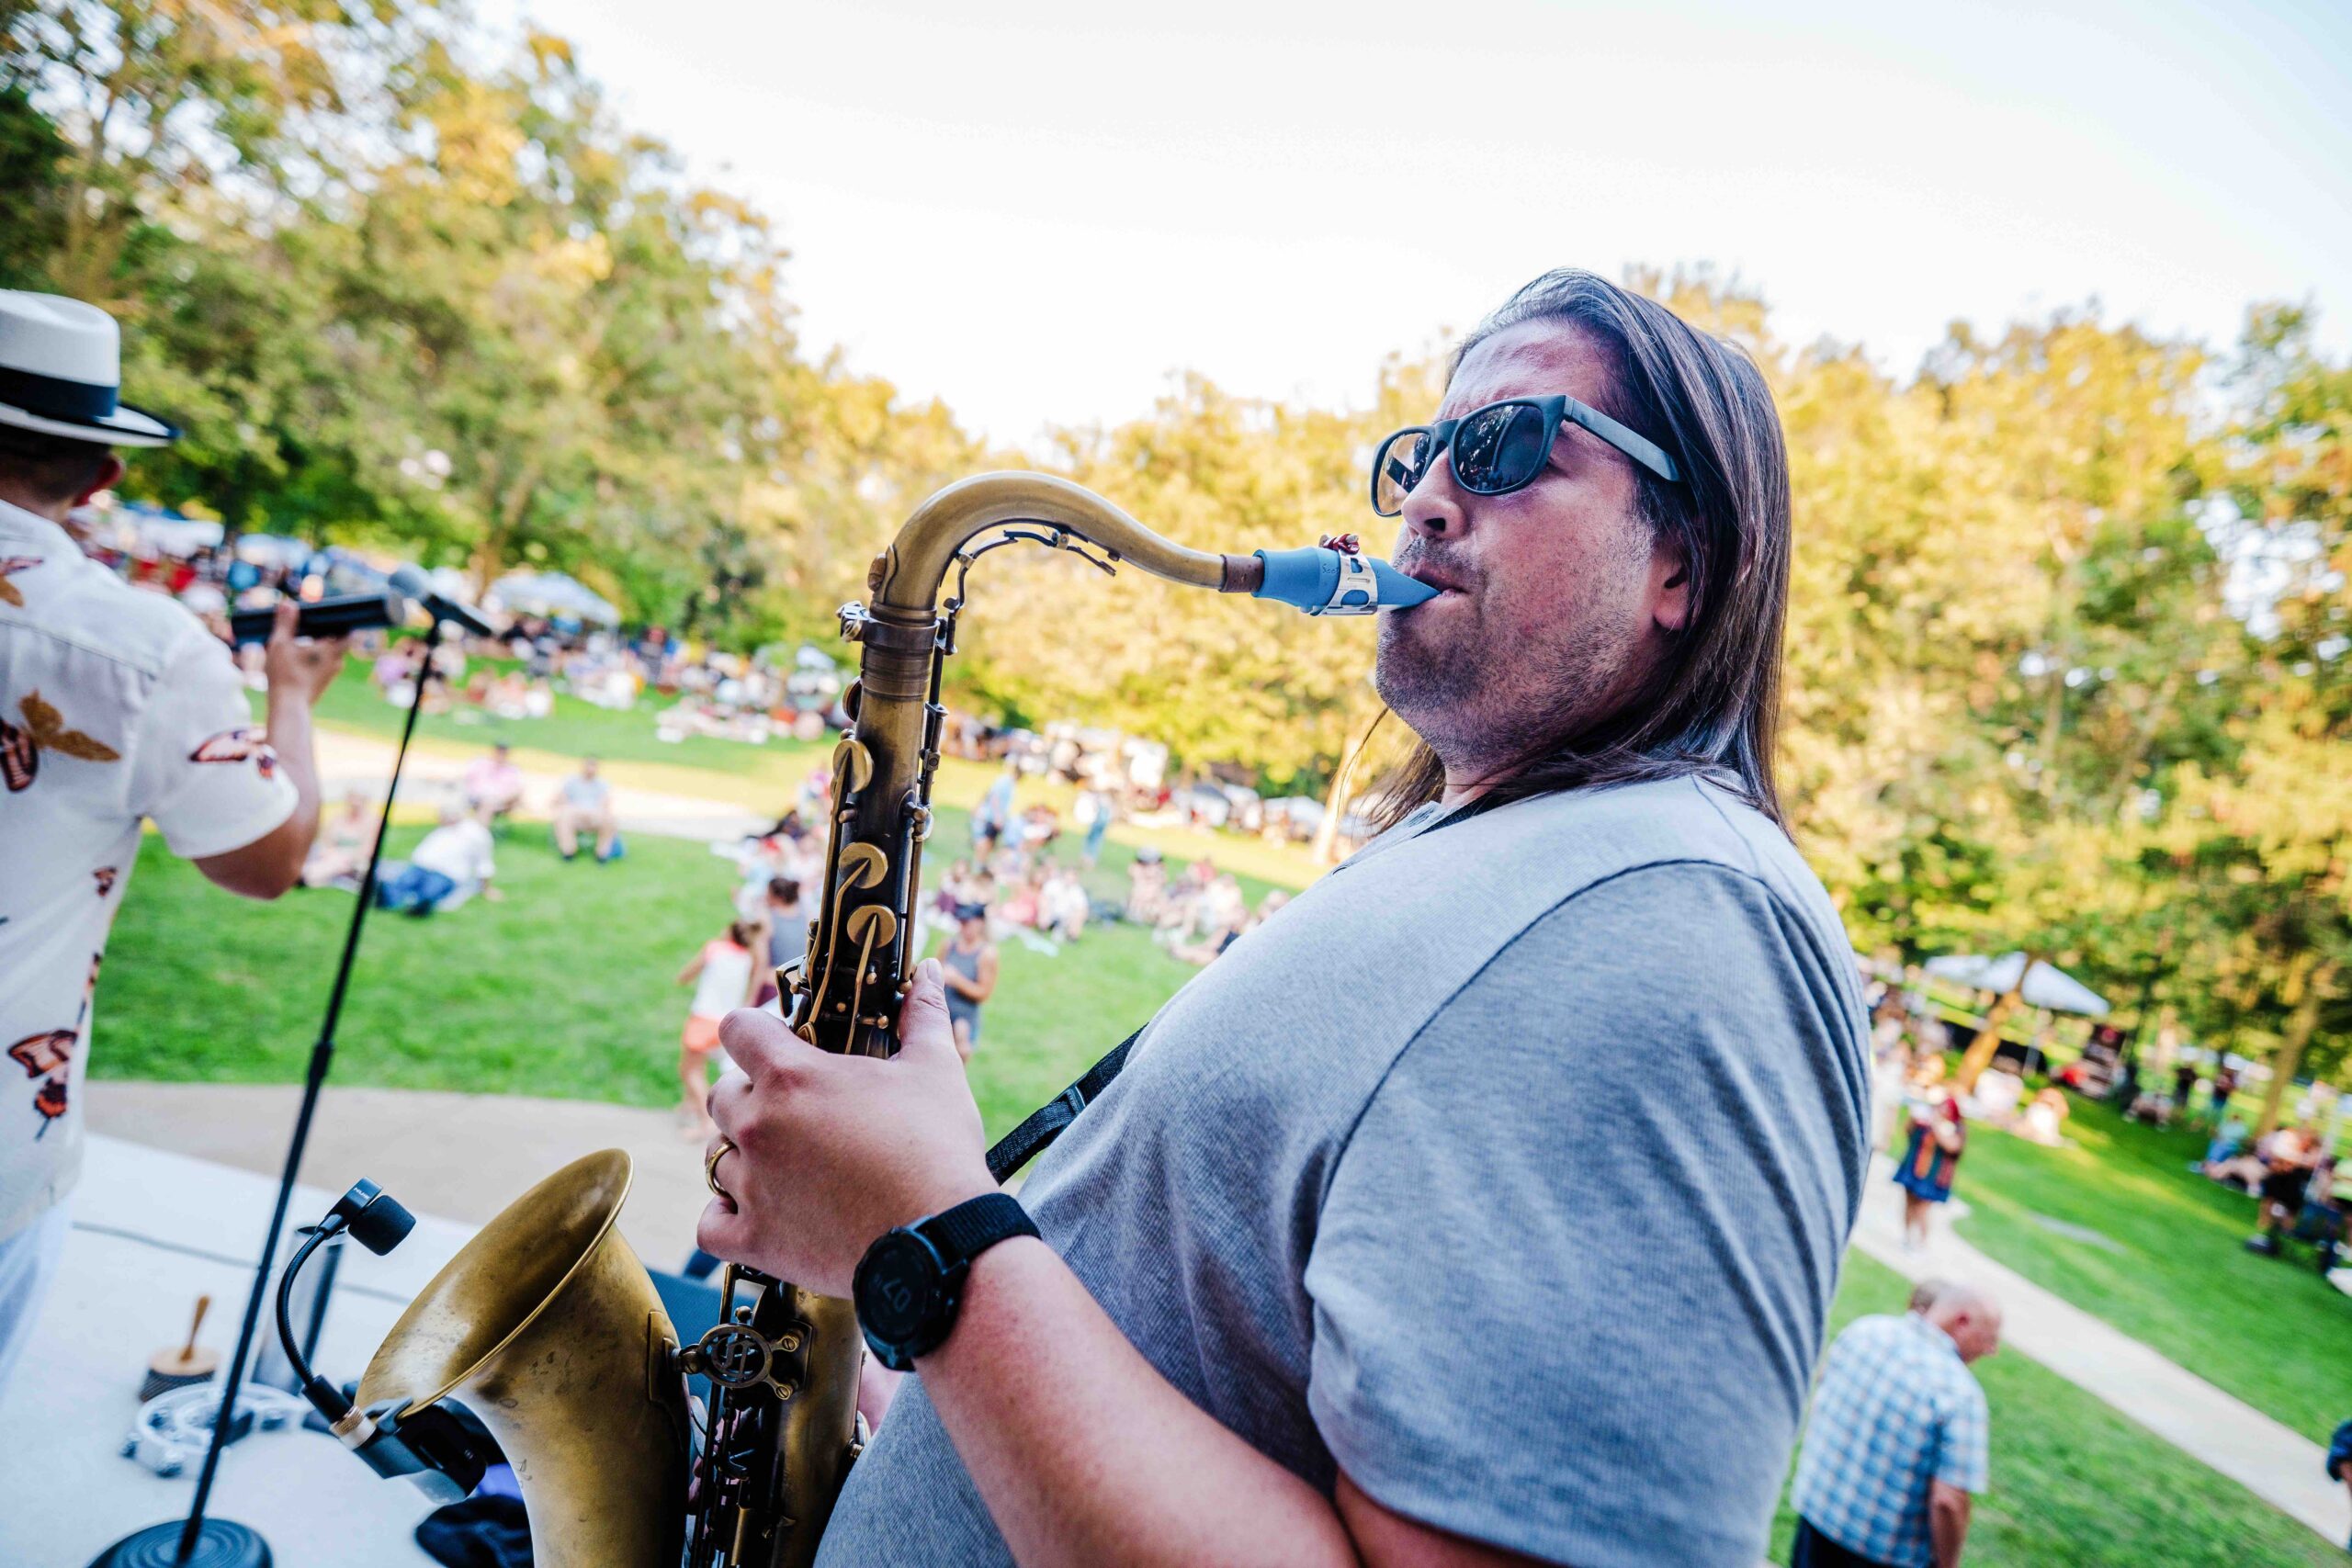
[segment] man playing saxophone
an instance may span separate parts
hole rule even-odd
[[[1400,519],[1395,563],[1440,594],[1381,617],[1377,685],[1421,744],[1390,792],[1388,830],[1203,971],[1149,1022],[1118,1078],[1032,1169],[1015,1211],[995,1192],[933,964],[916,971],[892,1059],[820,1052],[765,1014],[734,1013],[721,1037],[738,1068],[718,1085],[705,1248],[825,1293],[856,1296],[868,1339],[916,1371],[839,1496],[823,1563],[1402,1564],[1543,1562],[1610,1568],[1758,1562],[1812,1375],[1867,1158],[1868,1059],[1860,999],[1838,919],[1780,825],[1772,758],[1791,539],[1783,437],[1763,378],[1743,354],[1592,275],[1562,271],[1532,282],[1469,336],[1433,423],[1394,436],[1375,457],[1374,509]],[[925,1219],[923,1257],[946,1271],[926,1285],[905,1268],[907,1227]]]

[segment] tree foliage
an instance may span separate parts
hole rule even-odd
[[[458,5],[400,0],[0,0],[0,286],[57,289],[103,303],[126,321],[127,382],[189,430],[180,447],[139,459],[137,489],[243,527],[390,546],[489,576],[526,563],[572,570],[643,620],[741,644],[824,631],[899,519],[935,487],[981,468],[1033,460],[1088,484],[1182,544],[1235,551],[1369,527],[1362,476],[1377,435],[1428,415],[1442,391],[1442,362],[1396,359],[1352,411],[1246,400],[1184,376],[1146,417],[1064,433],[1029,457],[986,453],[944,410],[801,351],[786,288],[789,260],[764,214],[687,179],[663,146],[623,125],[557,38],[494,47]],[[1782,778],[1794,828],[1862,947],[1915,958],[1960,947],[2044,953],[2146,1017],[2164,1008],[2199,1037],[2336,1069],[2352,1021],[2352,370],[2317,351],[2306,308],[2262,307],[2224,354],[2073,309],[1986,332],[1960,322],[1914,373],[1890,374],[1855,345],[1778,342],[1762,299],[1704,271],[1631,280],[1751,354],[1774,388],[1788,430],[1797,522]],[[1278,791],[1320,792],[1376,713],[1367,624],[1310,620],[1125,573],[1111,582],[1072,555],[1004,551],[974,570],[956,695],[1024,722],[1072,717],[1154,734],[1195,770],[1215,766]]]

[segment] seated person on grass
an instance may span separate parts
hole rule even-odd
[[[601,863],[616,859],[618,852],[617,829],[609,784],[599,777],[599,761],[594,756],[582,757],[578,773],[562,783],[553,815],[553,840],[562,859],[569,863],[576,857],[582,834],[593,835],[596,860]]]
[[[2046,1087],[2037,1094],[2011,1130],[2018,1134],[2045,1146],[2057,1146],[2063,1140],[2063,1129],[2071,1109],[2063,1091],[2054,1087]]]
[[[2280,1136],[2274,1144],[2268,1169],[2259,1184],[2258,1230],[2245,1244],[2247,1250],[2276,1256],[2280,1251],[2282,1236],[2290,1232],[2301,1213],[2320,1158],[2307,1137],[2290,1133]],[[2329,1180],[2321,1190],[2332,1185],[2333,1170],[2329,1161]]]
[[[503,741],[494,743],[490,756],[479,758],[467,769],[462,784],[468,807],[480,815],[486,823],[511,813],[519,802],[525,786],[522,773],[512,761],[510,746]]]
[[[1128,869],[1129,889],[1123,914],[1129,922],[1157,926],[1168,905],[1167,874],[1160,852],[1155,847],[1148,845],[1136,851]]]
[[[356,890],[375,841],[378,820],[364,788],[356,785],[347,790],[340,812],[322,823],[305,860],[300,877],[302,886],[314,888],[334,886]]]
[[[2234,1157],[2245,1142],[2248,1129],[2242,1117],[2233,1112],[2227,1113],[2210,1142],[2200,1165],[2205,1174],[2214,1176],[2216,1168],[2223,1167]]]
[[[495,871],[491,833],[480,818],[468,814],[452,801],[440,807],[439,825],[422,840],[408,860],[386,863],[380,871],[376,892],[379,907],[399,910],[416,917],[453,910],[478,893],[487,901],[497,902],[504,896],[491,884]]]
[[[2323,1157],[2316,1163],[2293,1232],[2294,1238],[2311,1244],[2315,1251],[2315,1261],[2324,1273],[2335,1268],[2346,1235],[2346,1215],[2335,1194],[2336,1161],[2333,1156]]]

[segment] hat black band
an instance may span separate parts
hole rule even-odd
[[[117,412],[119,389],[116,386],[84,383],[0,366],[0,400],[36,416],[65,422],[94,423],[110,418]]]

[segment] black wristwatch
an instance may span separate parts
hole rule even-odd
[[[1037,1228],[1013,1197],[1000,1191],[978,1196],[914,1224],[888,1231],[871,1245],[854,1273],[854,1305],[867,1345],[885,1365],[898,1371],[912,1371],[915,1359],[936,1348],[951,1332],[970,1263],[989,1247],[1011,1237],[1038,1235]]]

